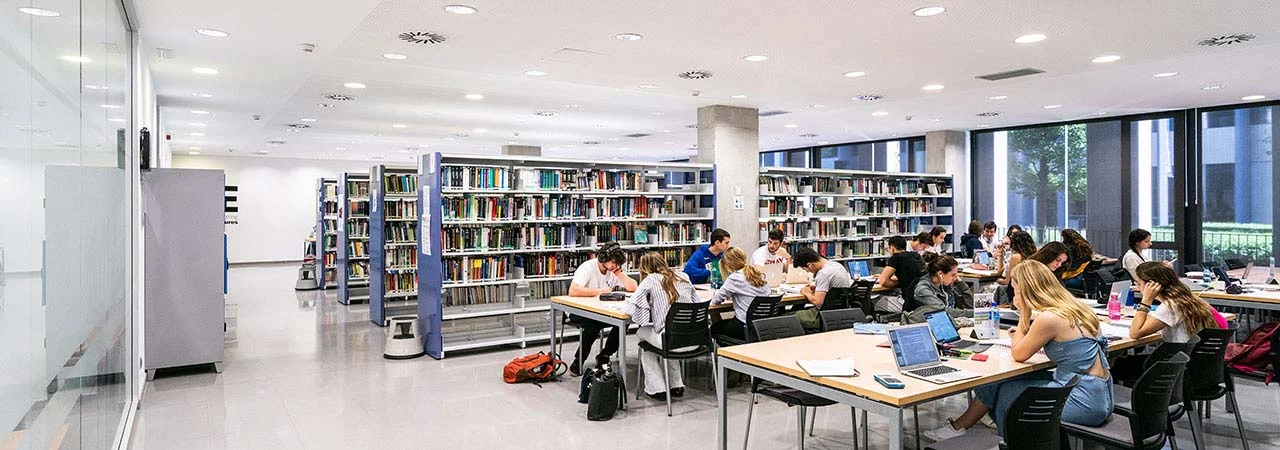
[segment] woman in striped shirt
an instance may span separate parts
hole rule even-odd
[[[690,303],[699,301],[699,297],[686,274],[672,271],[663,256],[656,252],[649,252],[641,256],[638,264],[642,279],[634,293],[627,301],[625,312],[631,316],[631,321],[640,326],[636,336],[655,346],[662,347],[662,334],[670,304],[677,301]],[[646,395],[656,400],[665,400],[668,392],[674,397],[682,397],[684,392],[684,384],[679,366],[674,367],[670,376],[671,385],[669,391],[662,376],[663,366],[658,355],[650,352],[642,352],[641,361],[644,371],[651,375],[644,377]]]

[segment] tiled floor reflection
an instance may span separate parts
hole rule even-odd
[[[714,396],[703,377],[688,378],[690,392],[675,404],[675,417],[667,418],[664,405],[647,399],[631,402],[632,409],[607,422],[587,422],[584,406],[576,403],[577,379],[541,386],[503,384],[500,367],[513,357],[540,349],[512,349],[453,356],[440,362],[426,357],[409,361],[387,361],[381,357],[383,330],[370,324],[366,305],[340,306],[333,298],[333,291],[293,292],[296,266],[232,269],[228,301],[238,305],[237,340],[227,348],[226,370],[223,374],[203,373],[159,379],[147,384],[131,448],[194,450],[235,449],[597,449],[714,449],[717,417]],[[1267,387],[1251,379],[1237,382],[1252,450],[1280,449],[1280,411],[1280,386]],[[753,422],[751,449],[794,448],[795,414],[779,402],[760,400]],[[807,442],[808,449],[851,449],[848,408],[824,408],[817,416],[816,436]],[[1234,421],[1219,401],[1208,424],[1211,448],[1240,448]],[[963,410],[962,396],[920,408],[922,427],[933,427]],[[730,397],[730,448],[740,448],[747,397],[741,388]],[[872,417],[872,448],[887,448],[887,425]],[[1180,431],[1182,449],[1194,448],[1187,430]]]

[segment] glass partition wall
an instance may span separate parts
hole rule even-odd
[[[7,3],[0,11],[0,168],[0,210],[5,211],[0,226],[0,388],[0,447],[7,449],[110,449],[119,447],[127,410],[133,404],[137,355],[133,337],[132,247],[133,194],[138,174],[129,155],[133,43],[120,3],[115,0]]]

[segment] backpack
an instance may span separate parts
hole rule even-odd
[[[504,382],[511,384],[531,381],[537,383],[550,380],[563,374],[567,369],[567,365],[561,360],[544,352],[536,353],[515,358],[504,366],[503,373]]]
[[[1248,374],[1265,373],[1271,362],[1272,343],[1274,336],[1280,328],[1280,323],[1274,322],[1269,322],[1260,326],[1248,335],[1247,339],[1241,343],[1229,343],[1225,355],[1226,363],[1231,369]]]
[[[587,418],[591,421],[607,421],[614,417],[622,402],[622,390],[620,378],[606,364],[601,367],[587,371],[582,378],[581,387],[578,402],[587,405]]]

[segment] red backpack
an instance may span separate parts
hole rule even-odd
[[[1231,369],[1248,374],[1257,374],[1266,373],[1272,357],[1272,343],[1277,331],[1280,331],[1280,323],[1270,322],[1260,326],[1250,333],[1245,341],[1241,343],[1229,343],[1225,355],[1226,362]]]
[[[504,366],[503,373],[503,378],[505,382],[510,384],[531,381],[536,383],[549,380],[562,375],[567,369],[567,365],[561,360],[543,352],[515,358]]]

